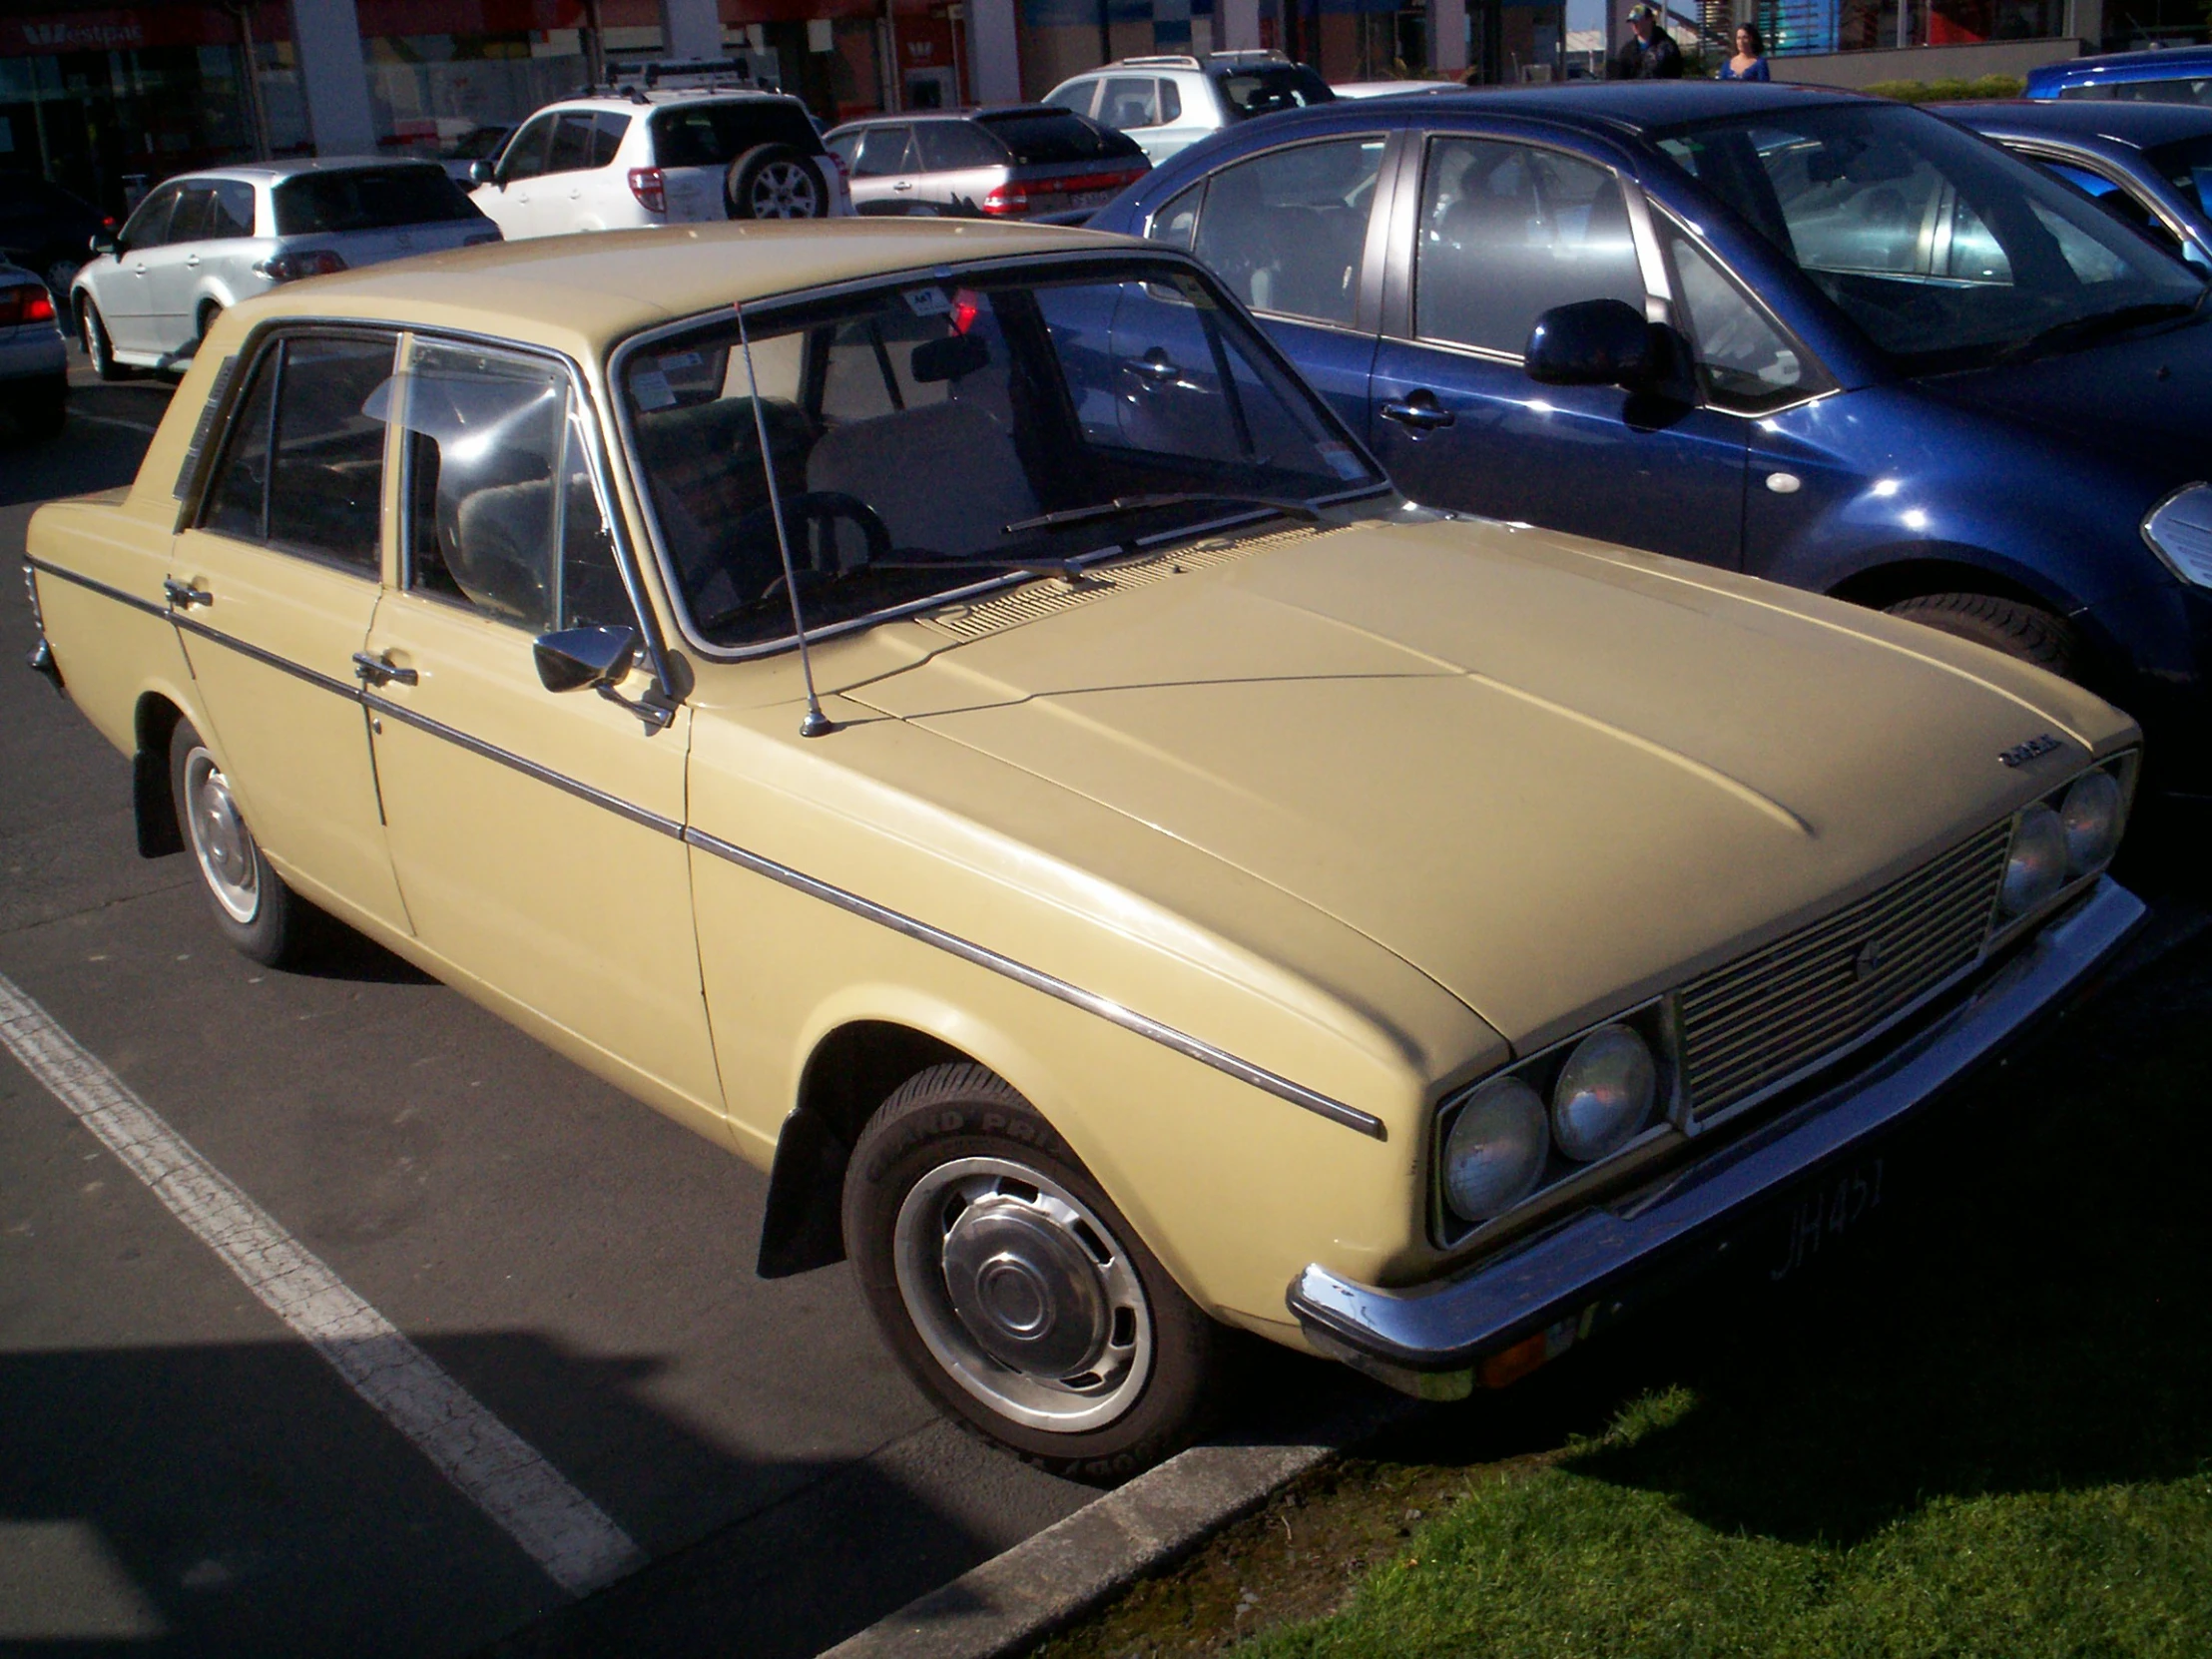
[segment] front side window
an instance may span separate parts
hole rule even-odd
[[[547,155],[554,133],[556,117],[549,114],[532,119],[516,135],[502,155],[497,172],[500,182],[507,183],[543,176],[547,167]]]
[[[1386,483],[1303,384],[1286,372],[1188,265],[1123,261],[902,283],[767,312],[752,328],[758,404],[733,322],[716,319],[631,355],[622,374],[635,466],[693,627],[711,645],[742,649],[787,641],[793,620],[767,482],[774,469],[810,629],[851,624],[1007,579],[1010,565],[1113,557],[1245,514],[1266,516],[1269,503],[1383,492]]]
[[[1776,407],[1825,384],[1817,369],[1746,294],[1699,247],[1678,233],[1667,238],[1707,396],[1748,413]]]
[[[262,352],[199,521],[205,529],[329,561],[373,580],[379,573],[383,461],[393,348],[389,339],[291,335]]]
[[[148,197],[130,217],[118,238],[119,248],[128,251],[162,245],[171,218],[182,192],[182,187],[171,185],[158,190]]]
[[[1253,309],[1350,325],[1355,317],[1361,264],[1385,141],[1379,136],[1297,145],[1224,168],[1196,192],[1185,192],[1154,218],[1152,239],[1192,248]]]
[[[584,624],[634,624],[634,618],[590,471],[586,421],[564,370],[542,359],[418,341],[409,364],[404,409],[406,472],[405,586],[412,592],[468,606],[481,614],[537,633]]]
[[[1433,139],[1426,159],[1415,254],[1415,333],[1421,338],[1521,355],[1538,315],[1554,306],[1600,298],[1615,298],[1642,310],[1646,292],[1620,181],[1607,169],[1558,152],[1488,139]]]
[[[918,163],[912,155],[911,130],[904,126],[871,127],[863,134],[852,173],[857,178],[887,177],[918,171]]]
[[[255,225],[255,187],[242,182],[226,181],[214,186],[214,199],[209,212],[206,235],[211,240],[253,237]]]
[[[163,240],[166,245],[196,243],[207,238],[210,215],[216,201],[213,186],[195,185],[186,187],[180,196]]]
[[[2030,164],[1921,112],[1868,102],[1700,124],[1661,138],[1662,151],[1793,262],[1878,346],[1911,371],[1936,371],[2087,341],[2103,330],[2189,315],[2204,290],[2199,276]]]

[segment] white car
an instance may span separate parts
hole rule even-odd
[[[242,165],[172,179],[148,194],[113,240],[94,239],[94,257],[78,271],[70,288],[70,317],[101,378],[120,378],[132,366],[170,368],[190,356],[219,312],[292,279],[500,240],[499,233],[434,162],[335,158]]]
[[[1241,120],[1333,99],[1336,95],[1315,70],[1272,51],[1214,52],[1203,59],[1188,55],[1145,56],[1121,60],[1062,82],[1043,101],[1088,117],[1102,126],[1128,134],[1156,167],[1191,144]]]
[[[803,103],[786,95],[754,91],[639,90],[580,97],[542,108],[519,128],[492,164],[477,163],[472,201],[511,241],[544,236],[735,219],[804,219],[850,215],[852,207],[841,164],[826,152]]]

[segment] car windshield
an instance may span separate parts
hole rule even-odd
[[[810,156],[822,153],[821,141],[803,106],[791,99],[762,97],[718,102],[681,103],[655,111],[650,122],[654,159],[660,167],[726,167],[732,160],[759,146],[780,143]]]
[[[729,311],[629,351],[620,371],[632,456],[695,634],[710,645],[744,650],[788,643],[795,625],[769,490],[773,469],[809,632],[846,627],[1044,573],[1075,580],[1076,566],[1170,546],[1195,534],[1282,515],[1311,519],[1316,504],[1386,495],[1388,483],[1320,403],[1188,263],[1121,259],[891,282],[748,314],[759,400]]]
[[[1964,367],[2037,347],[2087,342],[2101,329],[2185,314],[2203,294],[2201,278],[2084,199],[2026,164],[1933,116],[1872,102],[1767,111],[1655,135],[1663,151],[1788,257],[1879,346],[1911,373]]]
[[[2147,163],[2180,194],[2201,212],[2212,212],[2212,134],[2151,148],[2144,152]]]
[[[277,184],[274,193],[276,235],[283,236],[359,232],[482,217],[441,168],[425,163],[300,175]]]
[[[974,119],[1012,153],[1016,165],[1037,166],[1110,159],[1119,160],[1143,154],[1140,148],[1123,134],[1104,129],[1072,113],[1029,111],[999,115],[986,113]]]
[[[1241,119],[1334,100],[1335,93],[1314,69],[1305,65],[1281,65],[1269,67],[1217,72],[1213,78],[1235,118]]]

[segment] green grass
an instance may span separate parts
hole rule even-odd
[[[1334,1616],[1275,1629],[1234,1649],[1249,1659],[1338,1656],[1886,1656],[2200,1655],[2212,1653],[2212,1092],[2206,1056],[2212,952],[2201,949],[2072,1026],[1979,1090],[1967,1137],[1906,1167],[1886,1224],[1858,1251],[1779,1293],[1699,1288],[1493,1401],[1471,1401],[1455,1429],[1390,1448],[1404,1462],[1461,1461],[1465,1495],[1406,1535]],[[1542,1451],[1552,1455],[1501,1470],[1498,1455]]]
[[[2025,83],[2022,77],[1994,74],[1972,79],[1950,77],[1928,82],[1912,81],[1893,81],[1874,83],[1859,89],[1868,94],[1911,103],[2000,100],[2020,98],[2024,92]]]

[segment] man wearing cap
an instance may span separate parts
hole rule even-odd
[[[1679,49],[1671,37],[1660,25],[1660,13],[1655,5],[1640,0],[1628,13],[1632,36],[1609,66],[1609,79],[1682,78],[1683,64]]]

